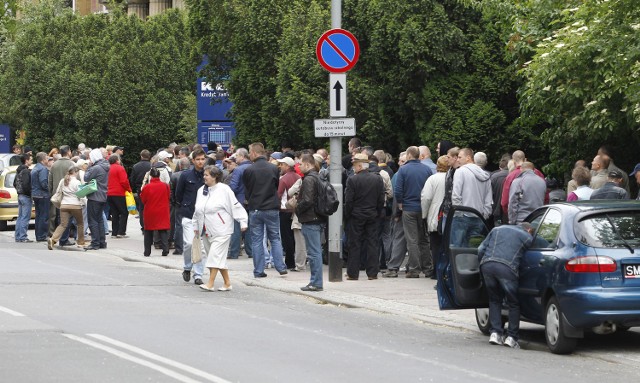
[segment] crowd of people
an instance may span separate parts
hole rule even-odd
[[[162,250],[162,255],[184,255],[182,278],[212,292],[218,270],[224,281],[220,291],[232,291],[227,262],[245,254],[253,259],[255,278],[267,277],[266,269],[273,268],[281,275],[310,270],[310,279],[303,291],[323,291],[322,265],[327,241],[327,217],[318,210],[320,183],[328,178],[329,156],[326,149],[294,151],[286,142],[278,151],[268,152],[261,143],[226,151],[212,142],[204,147],[198,144],[181,146],[174,143],[153,153],[144,149],[128,175],[122,163],[123,147],[113,146],[90,149],[81,144],[75,149],[63,145],[48,153],[17,147],[21,160],[14,183],[19,196],[19,216],[16,222],[15,238],[16,242],[33,242],[26,236],[33,203],[35,207],[35,240],[52,246],[81,246],[88,251],[106,248],[108,233],[115,240],[127,237],[128,208],[125,194],[132,192],[144,237],[144,256],[151,256],[151,246]],[[403,264],[405,278],[436,278],[434,266],[441,251],[443,229],[452,206],[473,208],[493,227],[509,226],[516,229],[532,211],[546,203],[595,199],[629,199],[629,176],[640,185],[640,164],[628,175],[615,165],[609,148],[602,146],[588,168],[584,161],[577,161],[566,191],[553,179],[547,179],[520,149],[502,156],[497,171],[487,172],[488,156],[468,148],[460,148],[446,140],[438,143],[434,160],[429,146],[410,146],[394,160],[390,154],[365,145],[357,138],[351,138],[348,153],[341,159],[344,191],[344,222],[343,245],[347,280],[358,281],[363,270],[368,280],[399,277]],[[502,294],[500,279],[513,272],[513,258],[486,267],[501,256],[487,252],[482,267],[495,288],[488,291],[492,297]],[[452,243],[463,245],[469,235],[482,230],[476,221],[467,221],[464,228],[452,228]],[[49,201],[55,193],[61,193],[62,199],[59,208]],[[192,263],[192,252],[204,253],[201,260]],[[510,345],[517,344],[517,334],[510,331]],[[203,282],[204,267],[210,270],[208,282]],[[86,187],[94,188],[78,197],[78,191]]]

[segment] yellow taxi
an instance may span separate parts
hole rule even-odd
[[[13,185],[16,174],[16,170],[18,166],[6,166],[0,172],[0,231],[7,230],[9,220],[10,221],[15,221],[18,216],[18,195]],[[31,218],[35,219],[35,208],[32,208]]]

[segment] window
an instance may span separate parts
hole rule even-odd
[[[604,248],[640,247],[640,211],[628,211],[626,212],[615,212],[586,217],[579,222],[575,228],[576,238],[581,242],[589,246]]]
[[[560,212],[554,209],[549,209],[547,213],[539,226],[532,245],[533,248],[548,248],[553,246],[559,233],[562,217]]]
[[[10,172],[5,175],[4,183],[4,187],[7,188],[12,188],[14,187],[13,184],[16,174],[15,172]]]

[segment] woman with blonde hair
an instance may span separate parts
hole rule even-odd
[[[78,240],[77,245],[79,248],[85,244],[84,233],[84,223],[82,209],[85,202],[75,195],[81,183],[77,177],[77,169],[75,164],[69,167],[65,176],[57,187],[62,189],[62,199],[60,209],[60,223],[52,235],[48,240],[48,249],[53,251],[53,246],[57,243],[62,235],[69,225],[71,216],[76,219]]]

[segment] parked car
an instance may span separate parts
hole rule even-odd
[[[537,209],[525,219],[535,228],[533,244],[524,254],[519,271],[519,296],[522,321],[544,325],[546,342],[551,352],[559,354],[571,353],[586,331],[604,334],[627,330],[631,327],[640,326],[640,201],[609,201],[603,200],[552,204]],[[437,265],[439,305],[441,309],[464,309],[475,308],[478,327],[485,334],[489,334],[488,309],[488,299],[480,275],[477,248],[488,233],[487,226],[480,213],[470,208],[454,207],[450,213],[444,229],[444,253]]]
[[[0,170],[4,169],[5,167],[12,166],[17,166],[21,164],[21,162],[18,154],[13,153],[0,153]]]
[[[14,187],[13,186],[14,178],[15,180],[17,166],[10,166],[8,167],[4,167],[0,172],[0,231],[7,230],[9,221],[13,221],[17,219],[18,215],[18,196]],[[32,208],[31,218],[35,219],[35,208]]]

